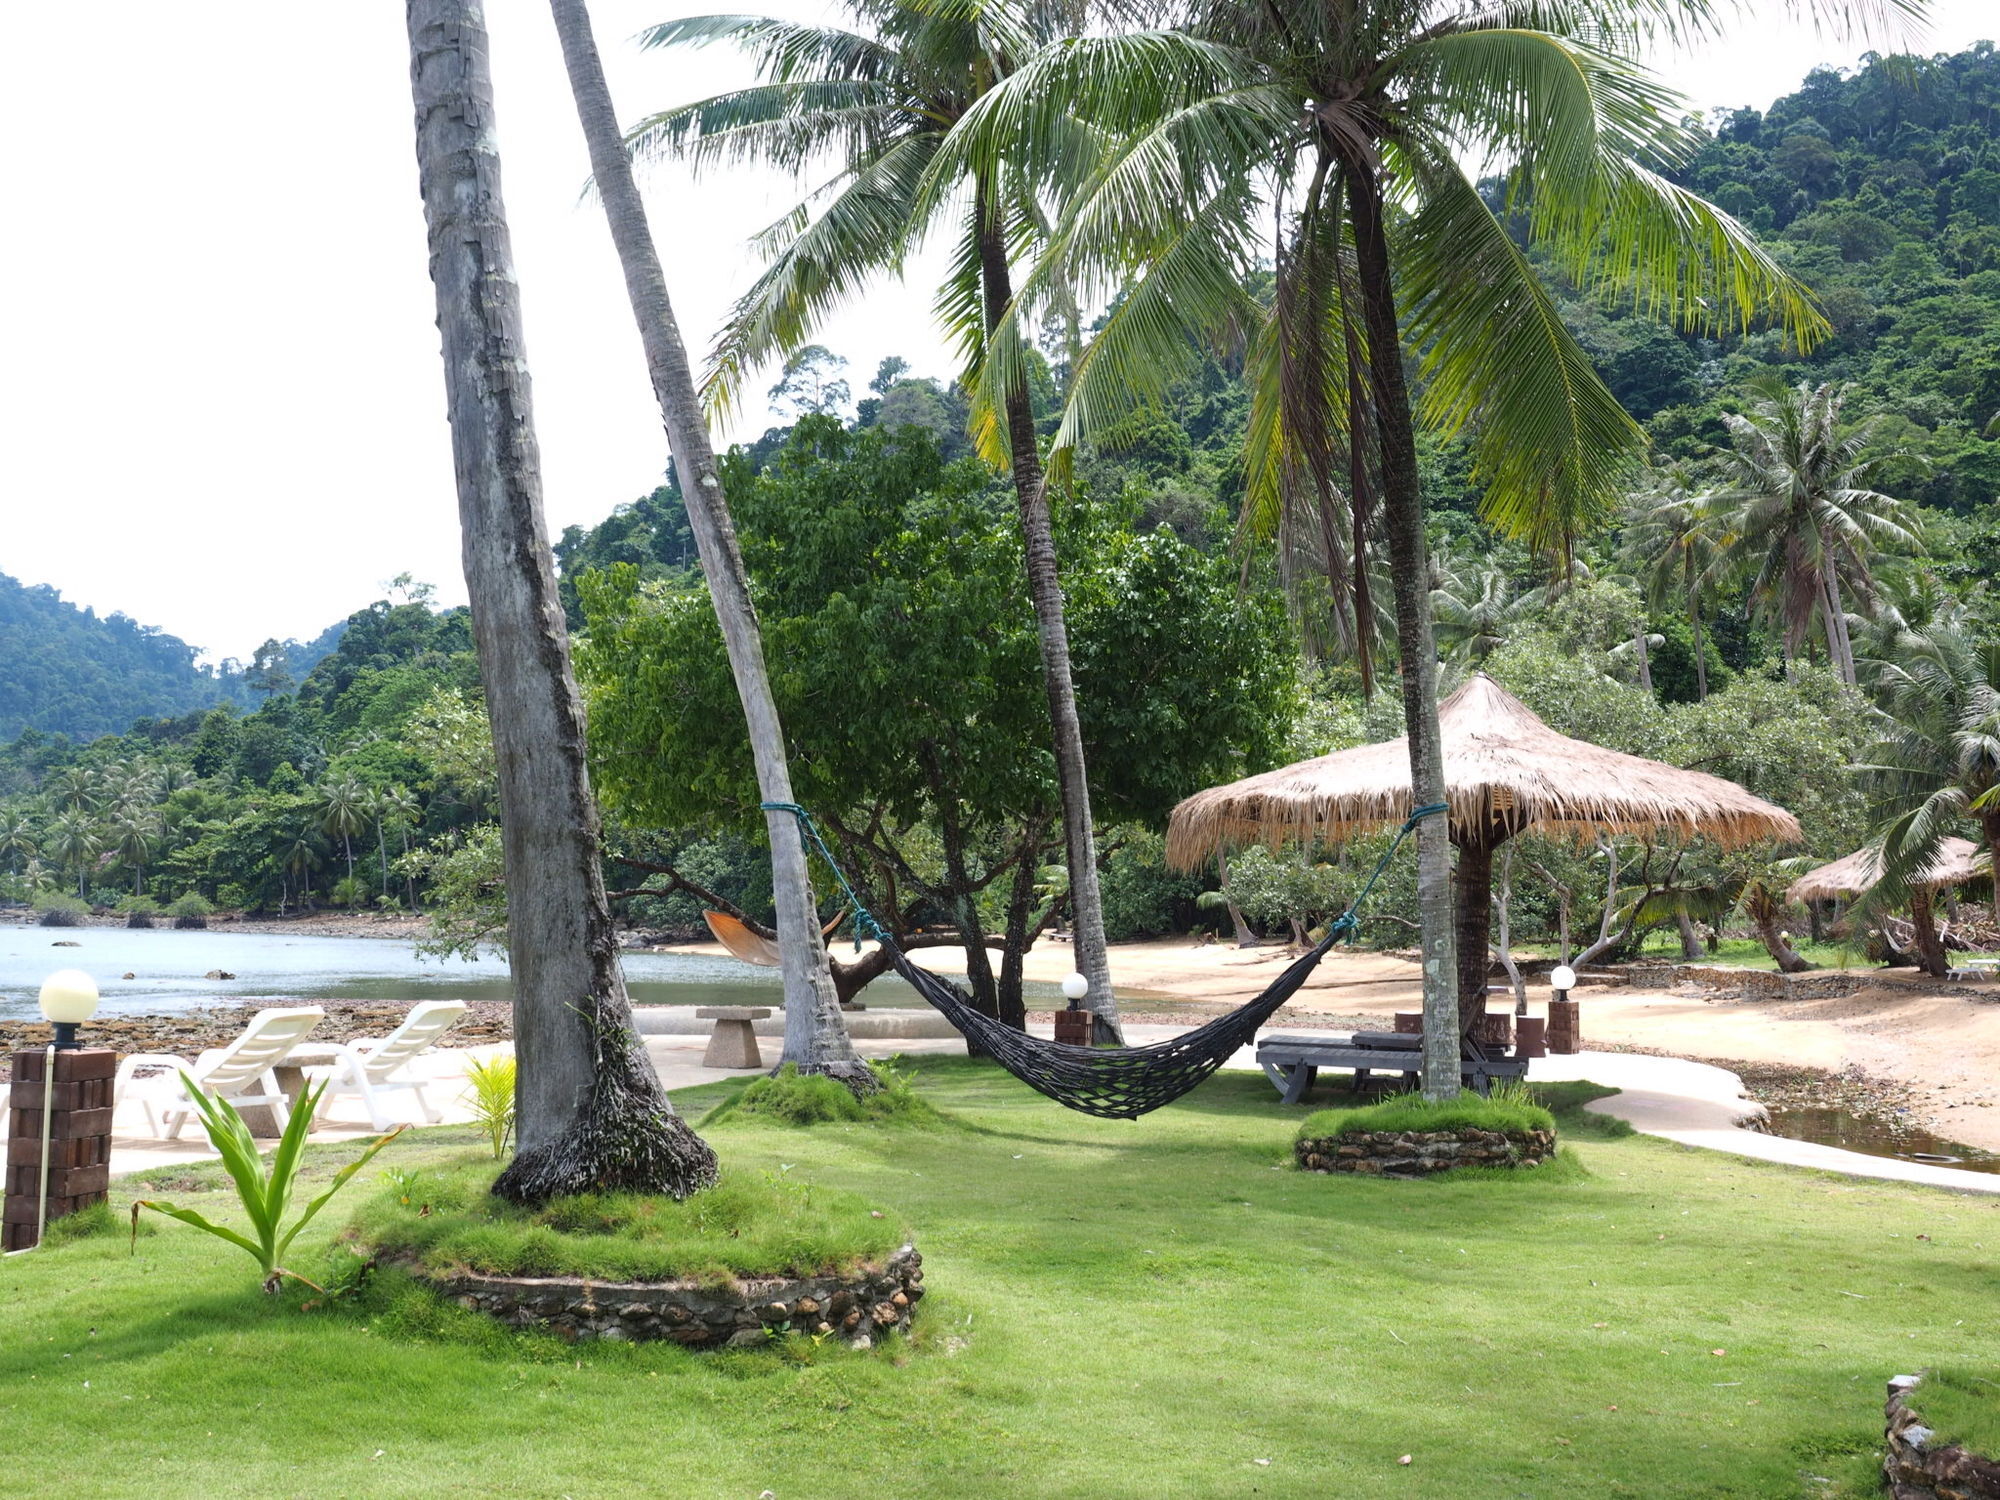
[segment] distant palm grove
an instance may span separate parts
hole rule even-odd
[[[1702,124],[1672,180],[1735,216],[1814,303],[1786,325],[1675,330],[1539,244],[1534,209],[1494,181],[1477,190],[1618,407],[1583,419],[1633,433],[1630,464],[1577,475],[1573,511],[1526,514],[1523,459],[1466,410],[1447,356],[1411,361],[1430,611],[1444,685],[1484,669],[1565,734],[1729,777],[1800,815],[1809,847],[1724,854],[1702,844],[1517,840],[1497,876],[1513,940],[1628,953],[1657,931],[1691,955],[1740,930],[1778,952],[1817,915],[1781,909],[1794,859],[1831,859],[1885,836],[1897,871],[1955,830],[2000,847],[2000,96],[2000,57],[1985,43],[1957,56],[1871,61],[1851,77],[1822,69],[1768,111],[1721,111]],[[1380,474],[1364,461],[1312,464],[1273,432],[1348,441],[1295,387],[1334,380],[1352,348],[1320,349],[1326,367],[1274,376],[1271,340],[1200,343],[1148,304],[1163,272],[1120,289],[1094,328],[1062,314],[1062,288],[1026,284],[1047,322],[1011,328],[972,241],[940,303],[968,347],[989,343],[977,381],[924,379],[898,359],[861,372],[802,336],[850,283],[817,284],[819,241],[770,236],[773,263],[725,332],[717,393],[743,408],[758,361],[785,355],[772,406],[787,419],[724,461],[798,789],[899,934],[955,927],[982,1002],[1018,1014],[1021,953],[1068,912],[1061,775],[1042,674],[1049,636],[1023,572],[1021,536],[1041,474],[995,477],[1010,416],[1054,458],[1048,504],[1110,939],[1249,924],[1273,936],[1302,931],[1344,904],[1382,844],[1232,856],[1226,874],[1169,874],[1158,835],[1176,799],[1254,769],[1403,732],[1396,588]],[[272,642],[249,667],[203,674],[184,645],[0,580],[0,896],[56,909],[84,902],[145,914],[179,900],[272,914],[333,906],[429,910],[445,945],[489,940],[505,921],[491,753],[467,618],[409,584],[310,646]],[[593,772],[607,812],[607,875],[635,925],[692,932],[705,906],[769,923],[772,893],[748,745],[680,493],[670,484],[562,537],[555,550],[591,716]],[[1218,283],[1219,251],[1174,290],[1287,327],[1300,295],[1343,297],[1354,249],[1340,229],[1283,243]],[[740,100],[737,114],[668,109],[636,135],[645,151],[685,151],[758,122]],[[1169,379],[1101,396],[1125,317],[1147,338],[1179,340]],[[673,22],[653,43],[763,46],[773,89],[799,83],[800,57],[750,26]],[[921,118],[851,170],[912,185],[941,149]],[[939,67],[940,28],[895,35],[879,64],[920,92]],[[1367,938],[1410,941],[1416,877],[1397,866]]]

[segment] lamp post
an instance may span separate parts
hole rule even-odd
[[[1576,972],[1567,964],[1561,964],[1551,971],[1552,996],[1550,1004],[1547,1040],[1549,1051],[1560,1054],[1572,1054],[1581,1050],[1580,1031],[1580,1006],[1570,995],[1577,982]]]
[[[1081,1003],[1089,990],[1089,982],[1084,974],[1073,972],[1061,981],[1061,989],[1068,1001],[1068,1007],[1055,1014],[1055,1041],[1080,1046],[1089,1046],[1093,1036],[1092,1012],[1083,1009]]]
[[[54,1027],[54,1045],[57,1050],[74,1050],[78,1048],[77,1028],[94,1016],[100,999],[97,985],[86,972],[67,968],[50,975],[40,988],[39,1001],[42,1014]]]

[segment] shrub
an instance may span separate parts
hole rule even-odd
[[[127,928],[149,929],[154,926],[154,918],[161,912],[158,902],[149,896],[135,894],[122,897],[116,904],[116,909],[126,915]]]
[[[88,903],[77,897],[62,893],[49,892],[36,895],[33,908],[39,913],[39,925],[46,927],[75,927],[90,910]]]
[[[897,1124],[930,1126],[942,1123],[945,1117],[915,1090],[908,1078],[889,1063],[869,1063],[881,1088],[861,1099],[842,1083],[824,1075],[800,1074],[794,1064],[786,1064],[777,1074],[753,1080],[743,1091],[710,1111],[700,1122],[702,1128],[737,1115],[759,1116],[798,1127],[839,1122]]]
[[[1430,1101],[1413,1092],[1394,1096],[1378,1104],[1358,1110],[1316,1112],[1301,1123],[1298,1139],[1323,1139],[1327,1137],[1379,1132],[1440,1131],[1471,1129],[1513,1132],[1555,1129],[1553,1113],[1536,1102],[1528,1088],[1512,1081],[1496,1085],[1488,1098],[1467,1092],[1445,1101]]]
[[[191,892],[178,897],[167,909],[176,929],[206,929],[208,917],[215,911],[214,905],[198,894]]]
[[[808,1275],[839,1271],[891,1254],[906,1238],[897,1220],[881,1214],[856,1194],[795,1181],[781,1173],[725,1171],[717,1184],[678,1201],[664,1195],[592,1193],[558,1198],[532,1210],[511,1204],[491,1193],[496,1168],[482,1164],[388,1183],[358,1211],[349,1233],[375,1253],[414,1259],[430,1272],[601,1277],[605,1279],[723,1281],[735,1276]]]

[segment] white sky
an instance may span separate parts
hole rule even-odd
[[[11,210],[0,259],[0,571],[242,658],[267,635],[307,637],[381,594],[381,582],[406,569],[462,600],[448,436],[414,159],[402,7],[390,0],[310,6],[257,0],[96,0],[81,54],[74,6],[12,4],[0,11],[0,194]],[[521,279],[552,530],[597,519],[658,483],[666,449],[601,213],[577,195],[587,167],[547,8],[540,0],[489,0],[506,194]],[[684,332],[700,351],[754,271],[743,240],[796,198],[788,183],[737,173],[700,182],[660,171],[649,177],[649,205]],[[1744,25],[1727,45],[1664,60],[1666,74],[1699,105],[1767,105],[1821,62],[1849,67],[1866,46],[1772,18]],[[730,53],[641,54],[625,41],[646,24],[705,8],[674,0],[595,0],[594,19],[622,119],[749,81]],[[859,393],[883,356],[902,353],[921,375],[954,373],[929,321],[929,287],[883,288],[824,331]],[[1935,0],[1935,25],[1917,50],[1952,51],[2000,31],[1991,0]],[[815,20],[816,0],[740,5]]]

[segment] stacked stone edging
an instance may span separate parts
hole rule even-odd
[[[1419,1177],[1461,1166],[1535,1167],[1553,1158],[1557,1148],[1556,1133],[1551,1129],[1505,1131],[1470,1128],[1444,1131],[1368,1132],[1297,1140],[1294,1155],[1305,1170],[1405,1177]]]
[[[1907,1404],[1906,1395],[1920,1384],[1921,1376],[1898,1376],[1888,1382],[1886,1446],[1883,1469],[1892,1500],[2000,1500],[2000,1464],[1955,1445],[1932,1447],[1933,1433]]]
[[[908,1330],[916,1302],[924,1295],[920,1253],[907,1243],[880,1265],[862,1265],[849,1274],[794,1278],[745,1278],[722,1284],[689,1281],[612,1282],[570,1277],[512,1277],[469,1274],[426,1278],[465,1307],[487,1313],[517,1327],[544,1326],[566,1340],[640,1341],[666,1339],[694,1348],[761,1346],[776,1332],[838,1337],[853,1347],[867,1348],[890,1330]]]

